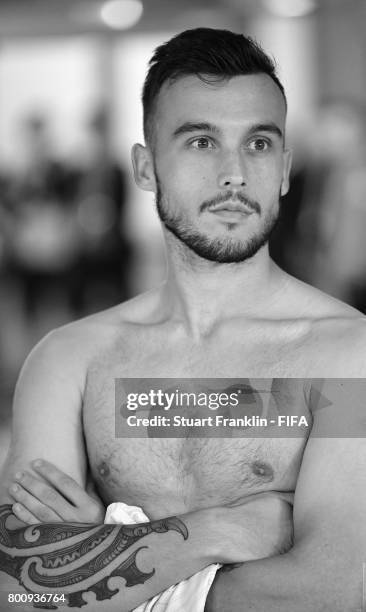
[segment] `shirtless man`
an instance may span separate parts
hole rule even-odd
[[[54,331],[36,347],[23,368],[15,393],[13,441],[2,479],[0,527],[0,564],[7,589],[17,592],[26,589],[71,594],[68,603],[92,611],[94,598],[98,598],[97,610],[125,612],[213,562],[229,564],[251,561],[217,574],[206,605],[208,612],[256,612],[361,611],[363,563],[366,559],[366,426],[363,381],[325,380],[321,391],[326,400],[321,410],[313,410],[317,384],[303,378],[366,378],[365,350],[366,326],[362,314],[285,274],[269,258],[267,240],[278,213],[279,199],[288,189],[291,156],[285,145],[286,99],[270,60],[254,43],[239,35],[217,30],[199,29],[182,33],[156,50],[143,91],[145,144],[133,146],[134,177],[140,188],[154,192],[166,242],[168,265],[167,280],[156,289],[119,306]],[[281,400],[313,420],[311,437],[267,438],[116,438],[114,429],[115,377],[244,378],[260,393],[257,379],[265,379],[269,389],[277,377]],[[90,471],[105,506],[115,500],[141,506],[152,521],[145,532],[120,526],[102,526],[102,509],[83,492]],[[294,544],[289,551],[286,506],[280,495],[294,491]],[[19,490],[34,494],[23,498],[34,517],[18,509],[18,520],[10,514],[13,500],[23,501]],[[49,464],[37,469],[33,462],[39,456],[72,477],[72,482]],[[44,522],[32,536],[23,523]],[[27,563],[27,549],[47,567]],[[69,503],[54,491],[68,490]],[[48,521],[64,519],[57,531]],[[44,499],[48,512],[36,501]],[[11,486],[18,481],[18,495]]]

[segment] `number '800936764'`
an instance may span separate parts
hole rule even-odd
[[[57,604],[66,602],[65,594],[47,593],[8,593],[8,602],[17,604],[20,603],[53,603]]]

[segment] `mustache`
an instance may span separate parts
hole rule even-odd
[[[222,203],[229,202],[239,202],[244,204],[248,208],[259,215],[261,215],[261,206],[257,201],[250,198],[239,192],[227,191],[227,192],[220,194],[209,200],[205,200],[200,207],[200,211],[201,213]]]

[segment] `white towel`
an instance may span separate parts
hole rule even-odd
[[[133,611],[136,612],[204,612],[207,595],[214,579],[216,572],[221,566],[220,564],[212,564],[199,572],[162,592],[140,606]],[[110,524],[131,524],[145,522],[149,522],[149,519],[140,507],[130,506],[121,502],[110,504],[107,509],[104,523]]]

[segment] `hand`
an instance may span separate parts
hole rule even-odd
[[[285,553],[293,546],[293,506],[289,499],[293,499],[293,495],[288,496],[279,494],[274,492],[259,495],[254,499],[248,501],[248,511],[252,516],[252,531],[251,552],[255,560],[269,557]]]
[[[222,508],[225,513],[226,528],[224,535],[220,529],[223,538],[222,557],[217,560],[224,564],[257,560],[269,557],[287,552],[291,547],[293,542],[293,531],[292,508],[291,500],[293,496],[279,493],[273,492],[250,496],[239,502]]]
[[[29,472],[25,471],[17,473],[14,478],[15,482],[10,485],[9,492],[16,502],[13,506],[13,512],[16,517],[26,524],[31,524],[60,521],[101,524],[104,520],[105,507],[94,491],[89,494],[70,477],[52,464],[44,460],[37,460],[32,463],[33,470],[42,476],[42,480],[37,478]]]

